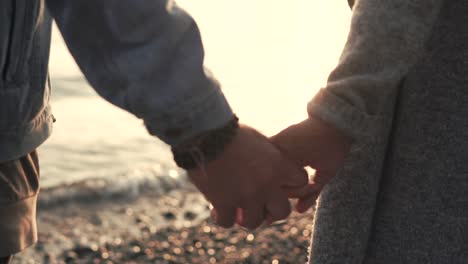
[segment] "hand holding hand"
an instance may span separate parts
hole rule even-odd
[[[291,192],[295,193],[295,196],[300,196],[296,209],[300,212],[304,212],[314,205],[317,198],[320,192],[323,188],[338,172],[342,167],[345,159],[350,149],[351,141],[334,127],[319,119],[314,117],[309,118],[297,124],[287,128],[271,138],[272,143],[288,157],[302,167],[310,166],[316,170],[313,184],[306,187],[298,188],[294,188]]]
[[[267,138],[248,126],[242,125],[234,138],[219,157],[201,167],[188,171],[188,175],[199,189],[213,205],[216,211],[216,222],[223,227],[231,227],[235,222],[238,209],[242,209],[242,226],[253,229],[259,226],[269,217],[274,221],[286,218],[290,214],[291,210],[286,192],[281,189],[282,186],[297,187],[306,186],[308,182],[308,177],[305,171],[285,157],[280,152]]]

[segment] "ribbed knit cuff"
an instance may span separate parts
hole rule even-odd
[[[373,116],[369,115],[330,92],[325,89],[321,89],[314,98],[308,105],[308,112],[309,116],[313,116],[319,118],[325,122],[329,123],[354,140],[357,140],[370,137],[379,129],[378,127],[380,116]]]

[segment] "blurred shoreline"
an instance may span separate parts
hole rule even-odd
[[[71,203],[80,203],[84,205],[87,203],[94,203],[97,201],[105,202],[106,199],[110,202],[117,199],[123,200],[134,199],[142,195],[162,196],[174,190],[182,188],[190,188],[191,184],[185,172],[179,169],[173,169],[164,167],[160,165],[154,165],[150,166],[146,166],[131,170],[127,172],[106,177],[90,177],[80,180],[72,179],[68,182],[64,182],[59,185],[42,187],[38,200],[39,210],[45,209],[51,207],[65,206]]]
[[[312,225],[312,211],[301,215],[294,213],[288,219],[273,226],[259,229],[252,232],[236,227],[229,229],[220,228],[213,224],[209,218],[208,202],[191,185],[171,191],[163,196],[148,193],[132,198],[120,198],[99,200],[84,203],[76,201],[58,206],[51,206],[40,209],[38,214],[39,240],[37,244],[15,257],[14,263],[204,263],[305,263]]]

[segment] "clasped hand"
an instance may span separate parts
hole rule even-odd
[[[214,208],[216,222],[223,227],[230,227],[236,223],[249,229],[255,229],[265,222],[272,222],[287,218],[292,210],[288,198],[298,198],[296,209],[300,212],[304,212],[312,206],[323,188],[341,167],[349,149],[350,141],[338,131],[331,126],[316,118],[309,118],[301,123],[291,126],[269,139],[250,127],[245,125],[241,126],[233,140],[216,160],[210,162],[201,167],[188,171],[190,179],[212,204]],[[310,166],[316,170],[316,175],[311,183],[304,167]]]

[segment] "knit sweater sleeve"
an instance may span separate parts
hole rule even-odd
[[[347,42],[341,55],[339,63],[329,77],[327,86],[321,90],[308,106],[309,115],[318,117],[330,123],[354,139],[373,135],[382,125],[381,119],[387,117],[393,106],[399,84],[404,77],[425,51],[425,44],[429,37],[442,5],[443,0],[356,0],[354,5],[350,31]]]

